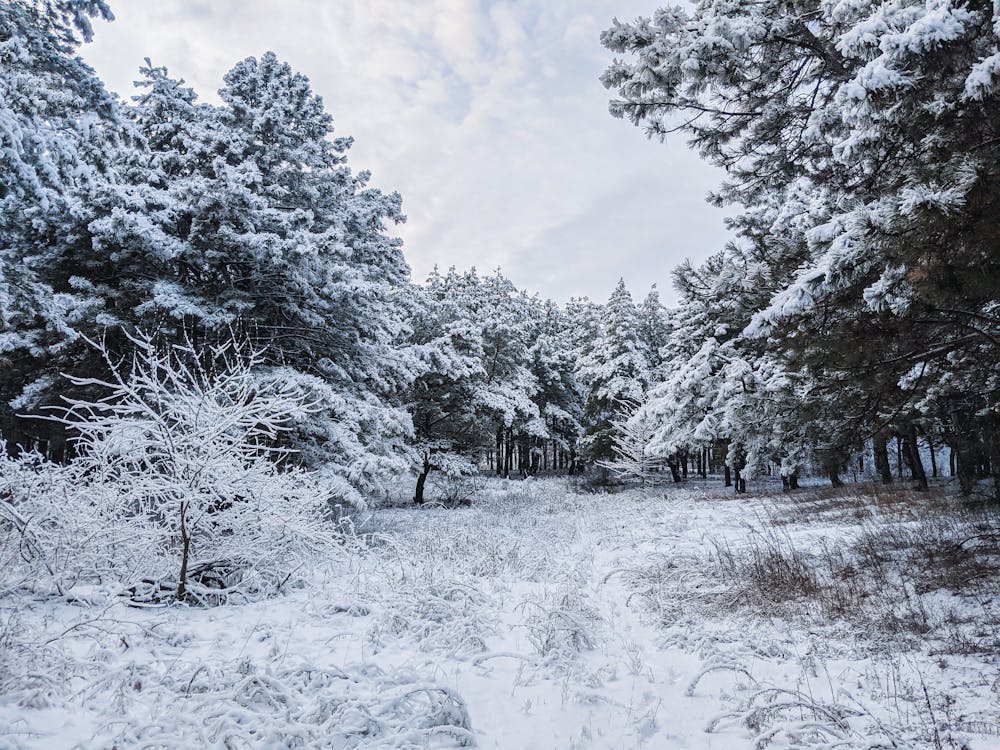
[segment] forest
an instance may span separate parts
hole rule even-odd
[[[394,228],[406,221],[402,195],[373,187],[371,173],[348,163],[353,137],[341,133],[307,76],[270,51],[235,62],[219,83],[216,105],[147,57],[130,92],[112,93],[79,53],[114,15],[105,0],[5,0],[0,18],[0,747],[393,747],[616,748],[709,746],[814,748],[997,748],[1000,596],[1000,6],[975,0],[702,1],[625,22],[608,18],[602,37],[610,111],[655,141],[683,142],[726,175],[709,200],[727,209],[732,241],[663,279],[677,294],[665,305],[656,286],[631,291],[620,279],[607,300],[554,301],[517,286],[499,269],[441,268],[414,280]]]

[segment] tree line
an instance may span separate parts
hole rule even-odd
[[[108,377],[109,365],[133,355],[136,339],[172,351],[199,352],[207,363],[234,341],[254,354],[256,377],[296,387],[308,403],[280,438],[297,464],[320,470],[346,499],[360,498],[397,472],[416,469],[418,502],[430,471],[461,473],[484,467],[503,476],[575,471],[607,448],[608,417],[616,400],[651,381],[649,357],[662,333],[664,312],[654,292],[639,314],[622,284],[607,307],[579,299],[562,306],[519,290],[501,273],[435,272],[422,284],[414,284],[392,226],[405,220],[399,195],[370,187],[368,172],[352,172],[346,161],[353,139],[333,135],[333,120],[305,77],[270,53],[237,62],[223,78],[218,105],[202,103],[190,87],[147,59],[138,72],[135,92],[126,101],[109,92],[76,52],[93,35],[92,18],[113,18],[102,0],[13,1],[0,7],[0,136],[5,159],[0,174],[0,430],[10,452],[29,446],[56,460],[70,459],[74,445],[63,423],[36,419],[72,399],[94,396],[90,380]]]
[[[679,302],[666,310],[655,289],[637,305],[622,281],[604,305],[582,298],[561,305],[520,290],[500,272],[436,271],[415,285],[392,226],[404,221],[401,196],[372,188],[369,174],[347,166],[352,138],[335,136],[332,119],[304,76],[270,53],[237,62],[222,80],[219,105],[202,104],[193,90],[147,59],[128,101],[111,94],[76,52],[93,35],[92,18],[112,19],[103,0],[15,0],[0,6],[0,148],[0,431],[11,452],[25,444],[61,460],[67,449],[65,429],[32,418],[87,392],[87,379],[107,375],[107,357],[127,358],[138,335],[206,357],[237,339],[258,354],[257,377],[294,385],[308,402],[281,437],[296,463],[321,470],[344,499],[360,498],[400,471],[415,471],[418,503],[430,473],[488,471],[504,476],[648,465],[679,480],[718,472],[740,492],[751,477],[774,472],[792,489],[804,471],[820,470],[836,485],[846,473],[872,471],[885,482],[893,481],[891,454],[924,487],[942,446],[966,493],[990,476],[1000,493],[1000,259],[994,227],[998,197],[998,42],[992,6],[740,3],[658,11],[652,18],[616,24],[601,37],[606,47],[620,54],[602,80],[618,94],[610,109],[658,138],[680,132],[728,177],[711,199],[732,209],[733,240],[702,264],[684,263],[673,274]]]

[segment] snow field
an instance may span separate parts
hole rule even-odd
[[[135,608],[96,590],[71,602],[5,593],[0,609],[0,747],[432,748],[470,746],[511,749],[750,748],[998,748],[996,654],[955,652],[944,613],[981,606],[981,614],[960,627],[985,629],[992,605],[967,594],[934,590],[922,594],[933,628],[915,639],[844,620],[823,621],[804,598],[761,604],[727,574],[717,552],[726,543],[738,559],[751,558],[757,521],[783,519],[780,533],[809,552],[822,537],[845,548],[862,523],[848,512],[798,512],[782,497],[735,500],[704,489],[650,488],[612,494],[578,494],[564,481],[481,482],[471,508],[378,508],[359,524],[359,537],[309,571],[302,585],[275,599],[209,608]]]

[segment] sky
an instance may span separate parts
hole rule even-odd
[[[350,162],[355,170],[370,169],[376,187],[401,192],[408,222],[393,231],[402,237],[415,280],[423,280],[434,265],[487,272],[499,267],[520,287],[560,301],[584,295],[603,302],[621,276],[637,296],[656,283],[666,301],[673,298],[669,271],[687,256],[699,261],[721,247],[728,236],[723,223],[725,211],[707,205],[704,197],[720,180],[720,173],[700,161],[680,136],[666,144],[647,140],[640,129],[607,114],[608,93],[597,79],[613,56],[599,44],[599,34],[616,16],[622,20],[651,14],[659,0],[159,0],[117,0],[111,4],[117,20],[95,25],[96,39],[80,51],[113,91],[128,97],[144,56],[188,82],[205,101],[216,102],[223,75],[236,61],[271,50],[309,78],[334,118],[335,134],[355,136]]]

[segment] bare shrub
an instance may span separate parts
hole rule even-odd
[[[779,534],[772,526],[751,530],[748,546],[736,552],[726,543],[711,539],[714,548],[716,568],[723,578],[755,601],[776,603],[813,595],[819,590],[820,585],[812,569],[812,560],[796,546],[788,536]]]

